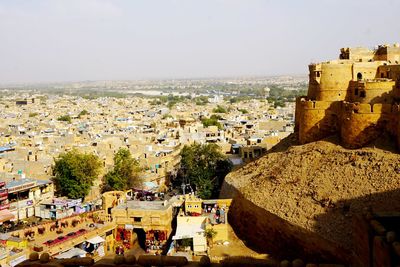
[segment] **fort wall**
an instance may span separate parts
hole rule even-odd
[[[365,104],[343,103],[343,111],[341,121],[341,126],[342,124],[340,135],[345,146],[354,148],[363,146],[374,140],[385,130],[387,122],[391,113],[391,105],[383,104]]]
[[[299,139],[302,144],[314,141],[315,140],[319,140],[335,133],[338,129],[337,107],[337,103],[333,102],[325,101],[312,101],[302,100],[296,108],[300,107],[299,118],[298,123],[302,126],[299,129]]]
[[[359,79],[360,77],[363,79],[373,79],[377,77],[377,67],[383,63],[377,62],[354,62],[352,71],[352,75],[354,80]]]
[[[391,103],[393,99],[393,94],[392,92],[395,85],[395,81],[384,79],[380,80],[372,80],[352,82],[351,81],[350,86],[351,96],[348,101],[352,102],[369,103],[373,104],[376,103]]]
[[[400,148],[400,114],[399,110],[400,98],[400,65],[398,61],[400,57],[400,48],[396,43],[393,47],[384,45],[375,50],[371,50],[360,48],[353,49],[345,48],[341,50],[340,59],[316,64],[309,65],[310,79],[308,94],[306,98],[298,98],[296,102],[295,127],[301,144],[320,140],[333,134],[339,134],[345,146],[354,148],[361,147],[378,138],[385,131],[395,137]]]
[[[396,137],[400,131],[399,110],[399,105],[386,104],[374,103],[376,104],[364,103],[352,103],[341,101],[332,102],[326,101],[312,101],[303,99],[297,100],[296,111],[296,124],[298,124],[298,132],[299,142],[303,144],[323,139],[331,135],[338,133],[346,147],[356,148],[361,147],[376,139],[382,132],[386,131]],[[397,138],[399,146],[400,148],[400,138]]]
[[[316,101],[340,101],[345,100],[347,94],[347,90],[349,86],[349,82],[353,79],[352,72],[352,64],[345,63],[333,64],[328,62],[322,64],[321,67],[320,90],[316,94]]]

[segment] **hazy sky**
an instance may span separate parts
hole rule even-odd
[[[292,74],[306,74],[309,62],[337,58],[341,46],[365,46],[372,47],[377,44],[400,42],[400,26],[399,19],[400,1],[353,0],[278,0],[274,1],[260,0],[114,0],[25,0],[0,0],[0,83],[14,82],[67,81],[89,80],[182,78]]]

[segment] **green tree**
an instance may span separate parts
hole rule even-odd
[[[206,238],[209,246],[212,246],[213,242],[213,240],[217,234],[217,232],[212,228],[210,228],[205,230],[204,235]]]
[[[39,114],[36,112],[31,112],[33,113],[29,113],[29,117],[35,117]]]
[[[223,128],[221,124],[220,123],[216,118],[212,118],[213,117],[209,118],[205,118],[201,120],[204,127],[215,126],[219,127],[218,128],[218,129],[222,129]]]
[[[53,181],[59,194],[74,199],[85,197],[89,192],[90,188],[93,184],[93,181],[97,178],[100,173],[102,164],[100,160],[96,155],[92,154],[81,153],[75,149],[66,153],[62,153],[55,161],[53,169]]]
[[[90,113],[88,111],[84,109],[85,110],[83,110],[78,114],[78,118],[80,118],[82,116],[87,115]]]
[[[227,110],[223,107],[219,105],[217,107],[213,109],[213,112],[216,113],[227,113]]]
[[[179,179],[177,181],[178,184],[188,180],[195,186],[198,194],[201,198],[205,199],[218,196],[220,186],[225,176],[231,169],[231,165],[224,154],[220,151],[220,147],[215,144],[198,144],[196,143],[189,146],[185,145],[181,151],[181,163]]]
[[[197,105],[207,105],[205,104],[209,103],[208,98],[207,96],[201,96],[193,98],[193,100],[196,104]]]
[[[139,164],[137,160],[133,158],[129,150],[125,148],[120,148],[114,156],[114,168],[107,173],[104,177],[105,184],[103,190],[103,191],[120,190],[125,190],[141,185],[141,180],[139,174],[141,170]]]
[[[72,122],[70,121],[72,121],[70,116],[68,115],[64,115],[57,118],[58,121],[64,121],[70,123]]]

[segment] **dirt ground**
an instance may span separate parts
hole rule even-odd
[[[400,209],[400,154],[392,151],[395,146],[390,139],[383,139],[362,149],[346,149],[340,146],[337,139],[333,138],[304,145],[295,145],[289,143],[279,145],[260,159],[254,161],[231,173],[225,179],[225,183],[239,191],[245,198],[266,211],[279,217],[296,226],[307,230],[336,243],[347,249],[351,249],[353,245],[350,237],[352,233],[351,219],[356,215],[361,215],[368,211],[377,212],[389,212]],[[229,197],[229,192],[224,192],[225,196]]]
[[[241,257],[245,256],[260,259],[272,259],[266,254],[260,254],[251,249],[247,247],[243,241],[238,238],[230,225],[229,226],[228,231],[229,241],[229,245],[219,244],[214,244],[210,249],[210,257],[213,262],[218,262],[223,259],[227,257],[236,257],[240,256]]]

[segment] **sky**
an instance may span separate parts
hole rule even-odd
[[[377,44],[392,44],[400,41],[400,26],[398,13],[400,1],[342,0],[166,0],[0,0],[0,83],[52,82],[94,80],[124,80],[222,77],[236,77],[308,74],[308,63],[337,58],[341,47],[364,46],[373,48]]]

